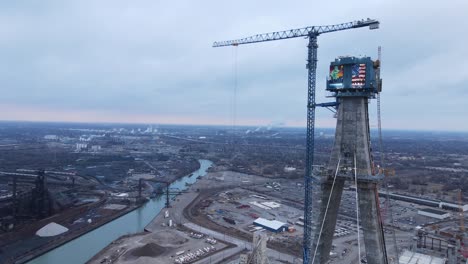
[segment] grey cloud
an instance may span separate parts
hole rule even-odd
[[[274,4],[269,1],[39,1],[33,4],[28,1],[2,2],[0,8],[0,85],[2,92],[0,103],[16,105],[50,107],[58,110],[97,110],[143,114],[211,115],[217,118],[229,117],[232,105],[235,52],[233,48],[210,48],[213,41],[237,38],[259,33],[311,25],[332,24],[370,17],[381,19],[381,29],[374,31],[360,29],[319,36],[319,66],[317,76],[317,101],[327,101],[324,83],[329,61],[340,55],[376,55],[376,46],[383,45],[384,114],[389,124],[410,123],[416,128],[431,127],[427,120],[418,116],[430,113],[434,119],[444,119],[446,113],[440,109],[452,109],[451,102],[463,103],[462,98],[452,98],[451,90],[466,96],[466,84],[468,80],[467,52],[463,44],[467,42],[466,29],[468,25],[464,13],[468,7],[465,1],[430,2],[426,1],[377,1],[366,0],[358,2],[340,1],[319,3],[315,1],[279,2]],[[305,120],[306,69],[305,64],[307,42],[304,38],[237,47],[238,80],[237,95],[239,124],[245,118],[257,118],[261,120]],[[467,110],[461,107],[449,114],[462,118],[468,114]],[[438,101],[437,106],[429,111],[423,110],[429,102]],[[318,111],[318,118],[330,118],[330,112]],[[460,124],[449,123],[450,129],[460,129]]]

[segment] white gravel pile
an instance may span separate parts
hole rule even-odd
[[[65,227],[54,222],[52,222],[39,229],[35,234],[41,237],[49,237],[59,235],[63,233],[68,231],[68,228]]]

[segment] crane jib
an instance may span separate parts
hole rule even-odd
[[[312,35],[317,35],[354,28],[367,27],[370,29],[375,29],[379,28],[379,21],[372,19],[368,19],[366,20],[361,20],[333,25],[313,26],[283,31],[271,32],[262,34],[258,34],[244,38],[234,40],[220,41],[213,43],[213,47],[238,46],[238,45],[247,44],[270,41],[278,40],[301,37],[309,37]]]

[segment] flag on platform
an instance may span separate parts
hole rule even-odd
[[[353,88],[360,88],[364,86],[365,85],[366,71],[366,64],[354,64],[352,67],[352,81],[351,83]]]

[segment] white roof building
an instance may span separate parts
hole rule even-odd
[[[269,207],[273,209],[275,208],[279,208],[281,205],[281,204],[274,202],[262,202],[261,204],[265,206]]]
[[[414,252],[407,250],[405,250],[399,259],[399,264],[444,264],[446,263],[446,259],[441,258],[423,254]]]
[[[451,216],[451,214],[447,212],[430,208],[426,208],[418,210],[418,214],[421,215],[425,216],[442,220],[443,219],[450,218]]]
[[[254,222],[255,225],[260,226],[266,229],[274,232],[278,232],[285,231],[287,226],[286,223],[281,222],[276,220],[270,220],[262,218],[257,218]]]

